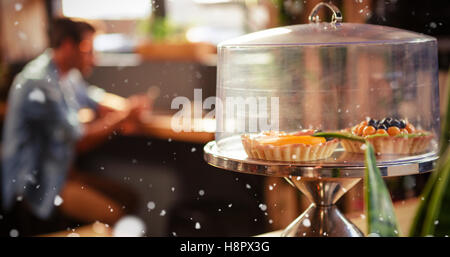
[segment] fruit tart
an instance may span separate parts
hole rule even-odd
[[[413,125],[406,120],[387,117],[380,120],[369,118],[356,125],[351,128],[345,130],[345,132],[349,132],[353,135],[362,137],[372,143],[377,154],[416,154],[425,152],[428,148],[433,135],[429,132],[415,129]],[[364,153],[363,142],[342,139],[341,143],[345,150],[349,152],[360,153]]]
[[[317,131],[313,130],[304,130],[299,132],[290,133],[275,131],[264,132],[257,134],[245,134],[241,136],[243,146],[249,158],[273,161],[286,161],[295,162],[325,159],[331,156],[338,144],[338,140],[333,138],[317,137],[311,136]]]

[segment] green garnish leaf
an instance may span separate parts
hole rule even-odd
[[[374,135],[370,135],[366,136],[367,139],[371,138],[380,137],[389,137],[389,135],[387,134],[372,134]]]
[[[419,132],[421,133],[405,134],[399,134],[394,137],[407,138],[412,138],[416,137],[427,136],[431,134],[429,133]]]
[[[350,133],[344,132],[318,132],[314,134],[311,136],[322,137],[329,137],[345,139],[362,142],[365,142],[365,139],[362,137],[354,135]]]

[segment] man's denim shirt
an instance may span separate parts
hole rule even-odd
[[[67,176],[74,154],[76,141],[83,135],[83,128],[77,119],[77,112],[79,108],[74,90],[68,90],[68,79],[61,80],[55,65],[52,61],[52,52],[48,50],[29,63],[16,77],[9,92],[7,112],[3,132],[2,155],[2,171],[3,209],[9,209],[17,199],[27,201],[33,213],[40,218],[49,218],[53,210],[55,197],[59,194]]]

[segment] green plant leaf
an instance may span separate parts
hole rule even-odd
[[[427,214],[427,210],[428,210],[430,205],[430,201],[429,200],[433,190],[438,177],[437,172],[434,172],[430,177],[421,194],[419,197],[420,200],[419,205],[415,214],[415,216],[411,225],[409,236],[423,236],[423,233],[422,235],[424,221]]]
[[[397,221],[390,195],[382,178],[379,170],[376,164],[376,160],[373,146],[368,142],[366,142],[365,161],[364,193],[364,195],[369,236],[371,234],[376,234],[380,236],[395,237],[399,235]]]
[[[435,186],[432,194],[430,198],[430,203],[429,208],[425,217],[424,223],[424,227],[422,233],[423,235],[444,236],[450,234],[450,210],[448,207],[448,201],[450,198],[450,192],[449,188],[450,178],[450,150],[445,153],[443,157],[442,162],[439,163],[437,173],[437,178],[435,182]]]
[[[429,235],[440,236],[448,235],[450,232],[450,205],[445,203],[450,203],[450,190],[449,186],[450,172],[450,150],[449,146],[450,134],[450,89],[447,96],[447,106],[442,125],[442,129],[439,154],[440,158],[433,173],[430,177],[419,199],[421,199],[410,230],[410,236],[425,236]],[[447,88],[450,88],[450,78],[447,81]],[[450,75],[450,70],[448,74]]]
[[[446,85],[447,91],[447,103],[445,115],[443,120],[441,137],[440,138],[440,153],[439,151],[440,157],[446,151],[449,145],[450,139],[450,69],[447,76],[447,81]]]
[[[441,157],[440,161],[438,162],[436,170],[434,171],[426,185],[424,190],[420,198],[421,200],[410,230],[410,236],[445,236],[450,234],[450,206],[445,203],[450,203],[450,147]]]

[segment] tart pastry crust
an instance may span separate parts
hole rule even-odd
[[[417,154],[422,153],[427,151],[430,142],[433,137],[432,135],[421,135],[423,136],[409,137],[404,137],[382,136],[367,138],[367,139],[374,147],[375,152],[378,154]],[[364,143],[356,141],[352,141],[347,139],[343,139],[340,141],[346,152],[360,153],[364,153],[365,149],[363,147]]]
[[[248,134],[241,135],[242,142],[245,150],[249,158],[273,161],[286,161],[293,162],[310,161],[322,159],[325,159],[332,155],[333,152],[340,142],[336,139],[332,139],[332,140],[319,143],[309,144],[305,143],[279,144],[264,143],[259,139],[266,137],[277,137],[272,131],[271,134],[260,134],[256,135]],[[283,135],[283,132],[279,132]],[[314,133],[312,132],[308,134]]]

